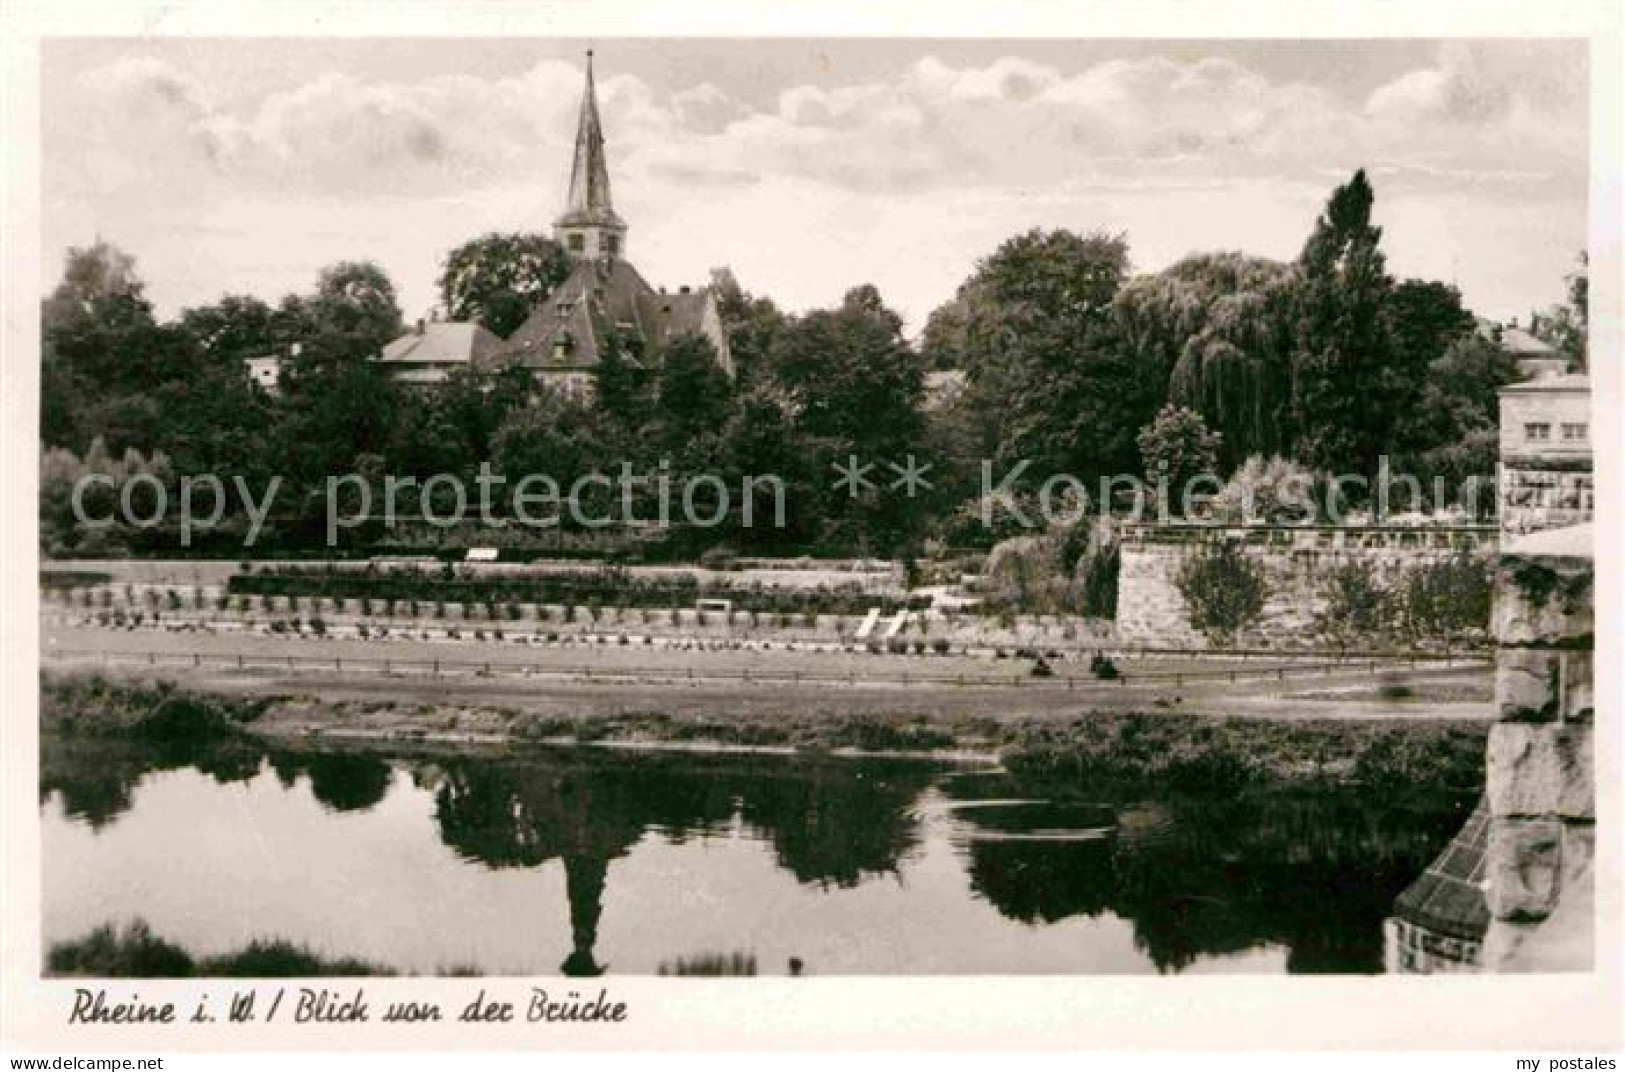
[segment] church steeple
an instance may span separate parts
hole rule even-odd
[[[555,221],[555,236],[574,257],[580,259],[616,259],[624,256],[625,222],[613,211],[602,127],[598,110],[592,63],[593,52],[587,51],[586,79],[579,117],[567,206],[564,213]]]

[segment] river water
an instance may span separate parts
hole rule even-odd
[[[331,957],[354,957],[404,973],[473,972],[494,975],[649,973],[1370,973],[1384,970],[1383,925],[1397,895],[1452,836],[1472,799],[1319,788],[1197,799],[1140,792],[1040,789],[988,768],[787,757],[636,754],[589,748],[471,753],[285,749],[245,745],[169,748],[46,737],[40,758],[45,946],[83,937],[99,924],[144,919],[156,934],[196,955],[226,954],[260,938],[284,938]]]

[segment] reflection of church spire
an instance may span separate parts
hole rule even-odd
[[[607,860],[601,857],[567,854],[564,858],[567,894],[570,908],[573,949],[559,968],[564,975],[574,977],[588,977],[602,975],[606,966],[597,964],[593,950],[597,936],[597,927],[602,911],[602,897],[607,877]]]

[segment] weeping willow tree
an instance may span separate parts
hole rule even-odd
[[[1115,311],[1122,338],[1149,373],[1166,377],[1168,402],[1197,411],[1212,430],[1221,434],[1221,466],[1228,469],[1250,454],[1278,452],[1285,435],[1281,420],[1287,399],[1286,356],[1290,349],[1290,305],[1292,269],[1281,263],[1234,252],[1217,252],[1188,257],[1160,273],[1135,279],[1121,290]]]

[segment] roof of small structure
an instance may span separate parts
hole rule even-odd
[[[1489,816],[1487,799],[1482,797],[1459,832],[1419,878],[1403,891],[1395,901],[1395,915],[1434,932],[1462,939],[1481,940],[1488,928],[1489,916],[1485,894],[1487,835]]]
[[[1500,343],[1503,350],[1517,357],[1557,357],[1561,356],[1553,346],[1524,329],[1513,327],[1504,327],[1501,332]]]
[[[1562,355],[1555,347],[1526,330],[1513,324],[1504,326],[1486,318],[1480,317],[1476,319],[1476,329],[1481,337],[1497,343],[1506,353],[1522,358],[1557,357]]]
[[[446,364],[465,363],[481,368],[502,346],[502,340],[479,323],[441,321],[424,324],[403,334],[385,346],[378,361],[394,364]]]
[[[1589,377],[1583,373],[1568,373],[1561,375],[1545,376],[1509,384],[1499,389],[1499,395],[1512,394],[1549,392],[1560,393],[1576,393],[1589,392],[1590,386]]]

